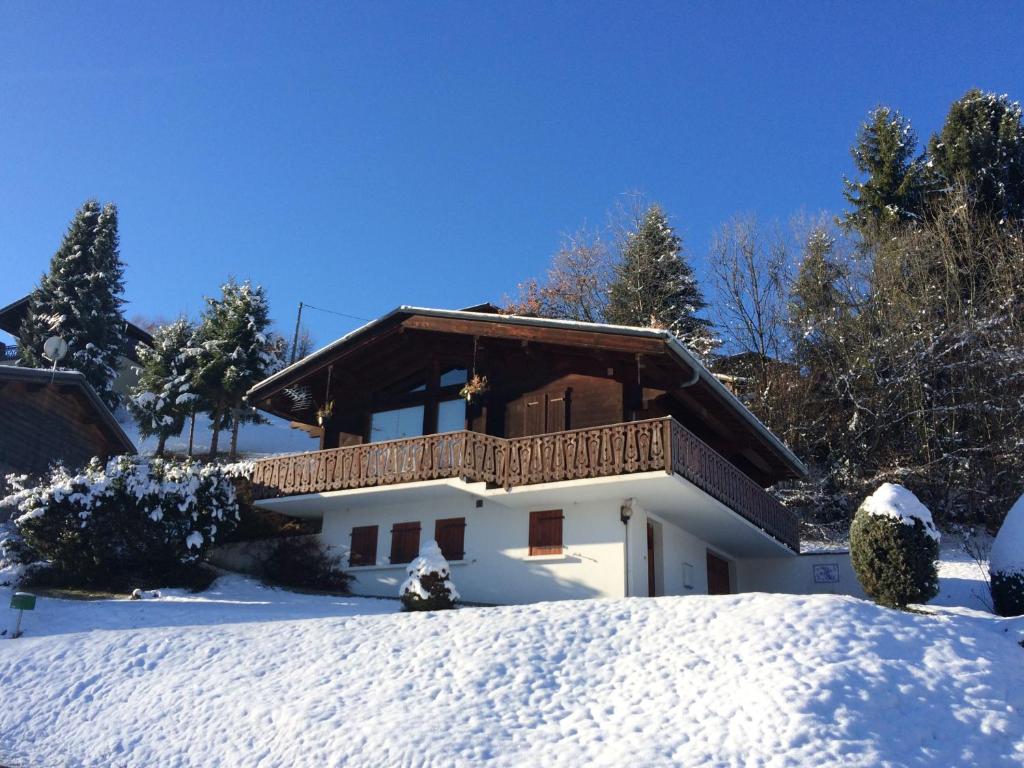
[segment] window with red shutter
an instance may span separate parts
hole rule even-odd
[[[557,555],[562,553],[562,530],[563,514],[562,510],[530,511],[529,526],[529,555]]]
[[[420,522],[409,522],[407,523],[396,523],[392,529],[391,554],[390,560],[392,564],[409,563],[419,555]]]
[[[435,524],[435,538],[446,560],[451,561],[462,560],[464,556],[464,548],[465,518],[438,519]]]
[[[376,565],[378,525],[356,527],[352,528],[349,566]]]

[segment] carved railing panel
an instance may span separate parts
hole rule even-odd
[[[457,478],[511,488],[519,486],[660,470],[678,474],[790,547],[799,549],[797,519],[771,495],[678,422],[665,418],[510,439],[466,431],[439,434],[256,460],[252,476],[254,495],[260,498],[397,484],[445,478]]]

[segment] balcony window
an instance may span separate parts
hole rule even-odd
[[[441,372],[439,383],[440,387],[444,387],[465,384],[468,380],[468,371],[464,368],[453,368]]]
[[[437,433],[457,431],[465,429],[466,407],[465,401],[461,398],[457,399],[442,401],[438,404],[438,410]]]
[[[424,405],[417,405],[410,407],[374,412],[371,419],[370,442],[376,442],[423,435]]]

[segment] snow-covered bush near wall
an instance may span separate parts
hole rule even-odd
[[[938,593],[937,564],[940,535],[927,508],[907,488],[885,482],[862,503],[854,517],[850,532],[850,545],[852,566],[866,594],[880,604],[891,607],[904,607],[911,603],[925,603]]]
[[[407,568],[408,577],[400,588],[400,596],[404,609],[408,611],[426,611],[452,608],[461,597],[450,577],[450,567],[436,541],[430,539],[422,545],[418,557],[411,562]]]
[[[233,481],[223,466],[121,455],[105,463],[95,460],[78,473],[57,466],[35,486],[23,479],[13,484],[17,491],[0,501],[0,506],[12,508],[12,519],[28,550],[61,574],[64,580],[83,586],[127,587],[178,575],[202,560],[211,546],[237,524],[238,508]]]
[[[993,604],[996,613],[1005,616],[1024,615],[1024,495],[1022,495],[1009,511],[993,543],[990,555],[990,573]]]

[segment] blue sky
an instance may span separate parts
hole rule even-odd
[[[521,280],[543,270],[563,231],[601,224],[621,193],[637,190],[662,203],[685,238],[699,272],[713,231],[736,212],[785,221],[799,211],[841,210],[841,175],[852,172],[848,148],[865,113],[878,102],[898,106],[925,136],[939,127],[950,102],[974,85],[1024,99],[1024,4],[1010,3],[364,3],[0,3],[0,305],[30,290],[46,267],[74,210],[89,196],[116,202],[120,208],[122,255],[127,267],[126,314],[168,317],[196,312],[229,273],[264,284],[283,330],[291,326],[298,301],[370,318],[401,303],[453,307],[500,298]],[[308,320],[317,342],[325,343],[358,323],[312,311]]]

